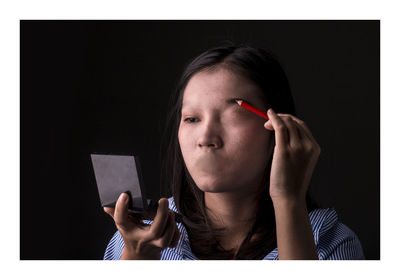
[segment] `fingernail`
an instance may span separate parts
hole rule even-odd
[[[275,113],[271,107],[267,112],[267,114],[270,114]]]
[[[122,193],[119,198],[119,199],[122,203],[126,202],[127,196],[125,193]]]

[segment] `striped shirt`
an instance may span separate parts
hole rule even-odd
[[[339,222],[337,214],[333,207],[324,209],[316,209],[310,212],[309,215],[319,260],[360,260],[365,259],[360,241],[354,232],[345,225]],[[199,260],[191,250],[187,231],[182,223],[176,223],[181,233],[178,244],[173,248],[167,248],[162,251],[161,256],[161,260]],[[124,246],[124,242],[120,233],[117,231],[111,239],[105,251],[104,260],[120,260]],[[278,260],[278,250],[276,247],[263,258],[265,260]],[[177,212],[177,210],[172,196],[169,200],[169,208],[173,211]],[[145,221],[149,225],[152,221]]]

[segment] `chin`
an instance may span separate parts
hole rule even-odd
[[[216,193],[223,192],[232,191],[232,183],[224,182],[215,178],[209,177],[207,178],[203,176],[202,178],[195,180],[195,182],[199,189],[203,191],[204,192]]]

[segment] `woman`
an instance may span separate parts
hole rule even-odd
[[[294,106],[287,79],[281,67],[275,58],[263,50],[247,46],[228,45],[211,49],[198,56],[187,66],[178,84],[167,123],[167,132],[162,180],[172,191],[173,197],[160,199],[156,217],[145,225],[129,216],[127,210],[128,196],[122,193],[115,207],[103,209],[113,217],[118,230],[111,240],[106,250],[104,259],[364,259],[360,241],[351,230],[337,221],[337,216],[334,208],[320,209],[309,199],[308,188],[314,168],[320,153],[320,148],[305,123],[296,117]],[[237,100],[243,100],[262,110],[268,110],[268,121],[239,106]],[[183,217],[183,222],[175,223],[174,212],[179,212]]]

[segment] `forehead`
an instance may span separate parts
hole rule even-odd
[[[226,100],[228,98],[241,98],[251,100],[256,103],[260,102],[264,103],[265,99],[260,89],[250,80],[238,74],[224,68],[217,68],[216,70],[210,71],[203,71],[195,74],[189,81],[184,91],[182,106],[184,107],[190,104],[194,104],[202,102],[217,102]]]

